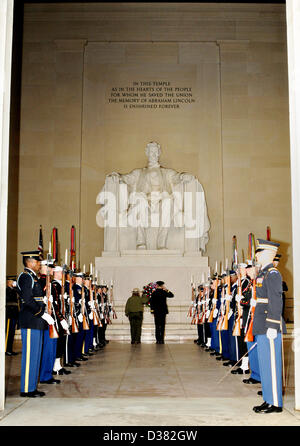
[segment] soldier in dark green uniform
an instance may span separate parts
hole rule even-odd
[[[149,297],[145,294],[141,295],[139,288],[134,288],[132,292],[132,296],[127,300],[125,308],[125,315],[129,318],[131,330],[131,344],[139,344],[141,341],[141,333],[143,318],[144,304],[148,303]]]

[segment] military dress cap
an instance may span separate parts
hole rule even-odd
[[[72,274],[74,275],[72,276],[77,277],[82,277],[83,278],[84,277],[84,273],[82,272],[76,272]]]
[[[42,260],[41,263],[41,265],[47,266],[48,264],[48,267],[52,268],[56,267],[55,266],[53,262],[49,262],[46,260]]]
[[[43,259],[41,254],[39,250],[35,251],[32,250],[32,251],[21,252],[21,254],[23,257],[24,258],[31,258],[40,261],[44,260]]]
[[[279,243],[267,240],[259,239],[257,239],[256,251],[254,252],[260,252],[264,250],[270,250],[274,252],[275,253],[277,253],[277,251],[280,245]]]
[[[55,265],[57,266],[53,265],[53,272],[58,272],[63,271],[63,268],[61,266],[57,265]]]
[[[161,281],[157,281],[156,283],[159,287],[160,286],[164,285],[165,282]]]
[[[238,275],[237,274],[235,270],[230,270],[230,276]]]

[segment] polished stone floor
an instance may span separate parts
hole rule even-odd
[[[45,391],[47,395],[43,398],[28,399],[19,397],[20,369],[21,354],[14,357],[6,357],[6,403],[5,410],[0,416],[0,426],[165,426],[248,426],[257,425],[300,426],[300,412],[294,411],[294,400],[293,357],[290,340],[285,340],[285,363],[287,379],[287,385],[284,396],[284,411],[280,414],[263,415],[253,413],[252,407],[261,403],[262,399],[257,395],[260,385],[244,385],[242,379],[250,375],[232,375],[229,370],[203,350],[192,342],[180,343],[167,343],[163,345],[149,344],[134,345],[113,341],[76,369],[72,369],[72,375],[59,377],[62,382],[58,385],[39,385],[39,390]],[[20,351],[20,346],[15,350]]]

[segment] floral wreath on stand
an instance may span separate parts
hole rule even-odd
[[[150,299],[152,295],[153,292],[157,287],[158,286],[156,282],[151,282],[144,286],[143,287],[143,294],[146,294],[148,297],[148,301],[145,305],[150,308]]]

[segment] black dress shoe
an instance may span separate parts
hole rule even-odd
[[[244,378],[243,383],[248,384],[260,384],[260,381],[258,381],[250,377],[251,378],[245,379]]]
[[[206,344],[205,343],[202,343],[201,342],[200,347],[205,348],[206,346]]]
[[[41,384],[60,384],[61,381],[59,380],[57,380],[53,378],[50,379],[46,381],[40,381]]]
[[[233,374],[243,374],[243,370],[240,368],[238,368],[233,370],[230,372]]]
[[[107,344],[111,341],[105,339],[105,344]]]
[[[199,340],[197,339],[195,339],[194,342],[196,344],[198,344]]]
[[[42,397],[46,395],[45,392],[39,391],[37,389],[33,392],[36,397]]]
[[[55,375],[65,375],[63,374],[68,375],[72,373],[72,372],[65,369],[66,368],[61,368],[61,369],[57,371],[53,371],[52,374]]]
[[[262,391],[261,390],[256,393],[260,396],[262,396]]]
[[[20,395],[22,397],[35,398],[37,396],[34,391],[30,392],[21,392]]]
[[[86,358],[82,356],[83,357],[76,358],[76,361],[81,361],[79,362],[88,361],[88,358]]]
[[[131,344],[135,344],[135,341],[131,341]]]
[[[275,406],[270,404],[264,403],[264,404],[260,406],[256,406],[253,408],[254,412],[259,413],[278,413],[282,412],[282,407]]]
[[[5,355],[8,356],[15,356],[19,354],[15,352],[14,352],[5,352]]]
[[[219,356],[219,352],[213,351],[214,352],[210,353],[210,356]]]
[[[230,367],[234,366],[235,364],[235,362],[233,361],[227,361],[229,362],[225,362],[224,361],[223,366]]]

